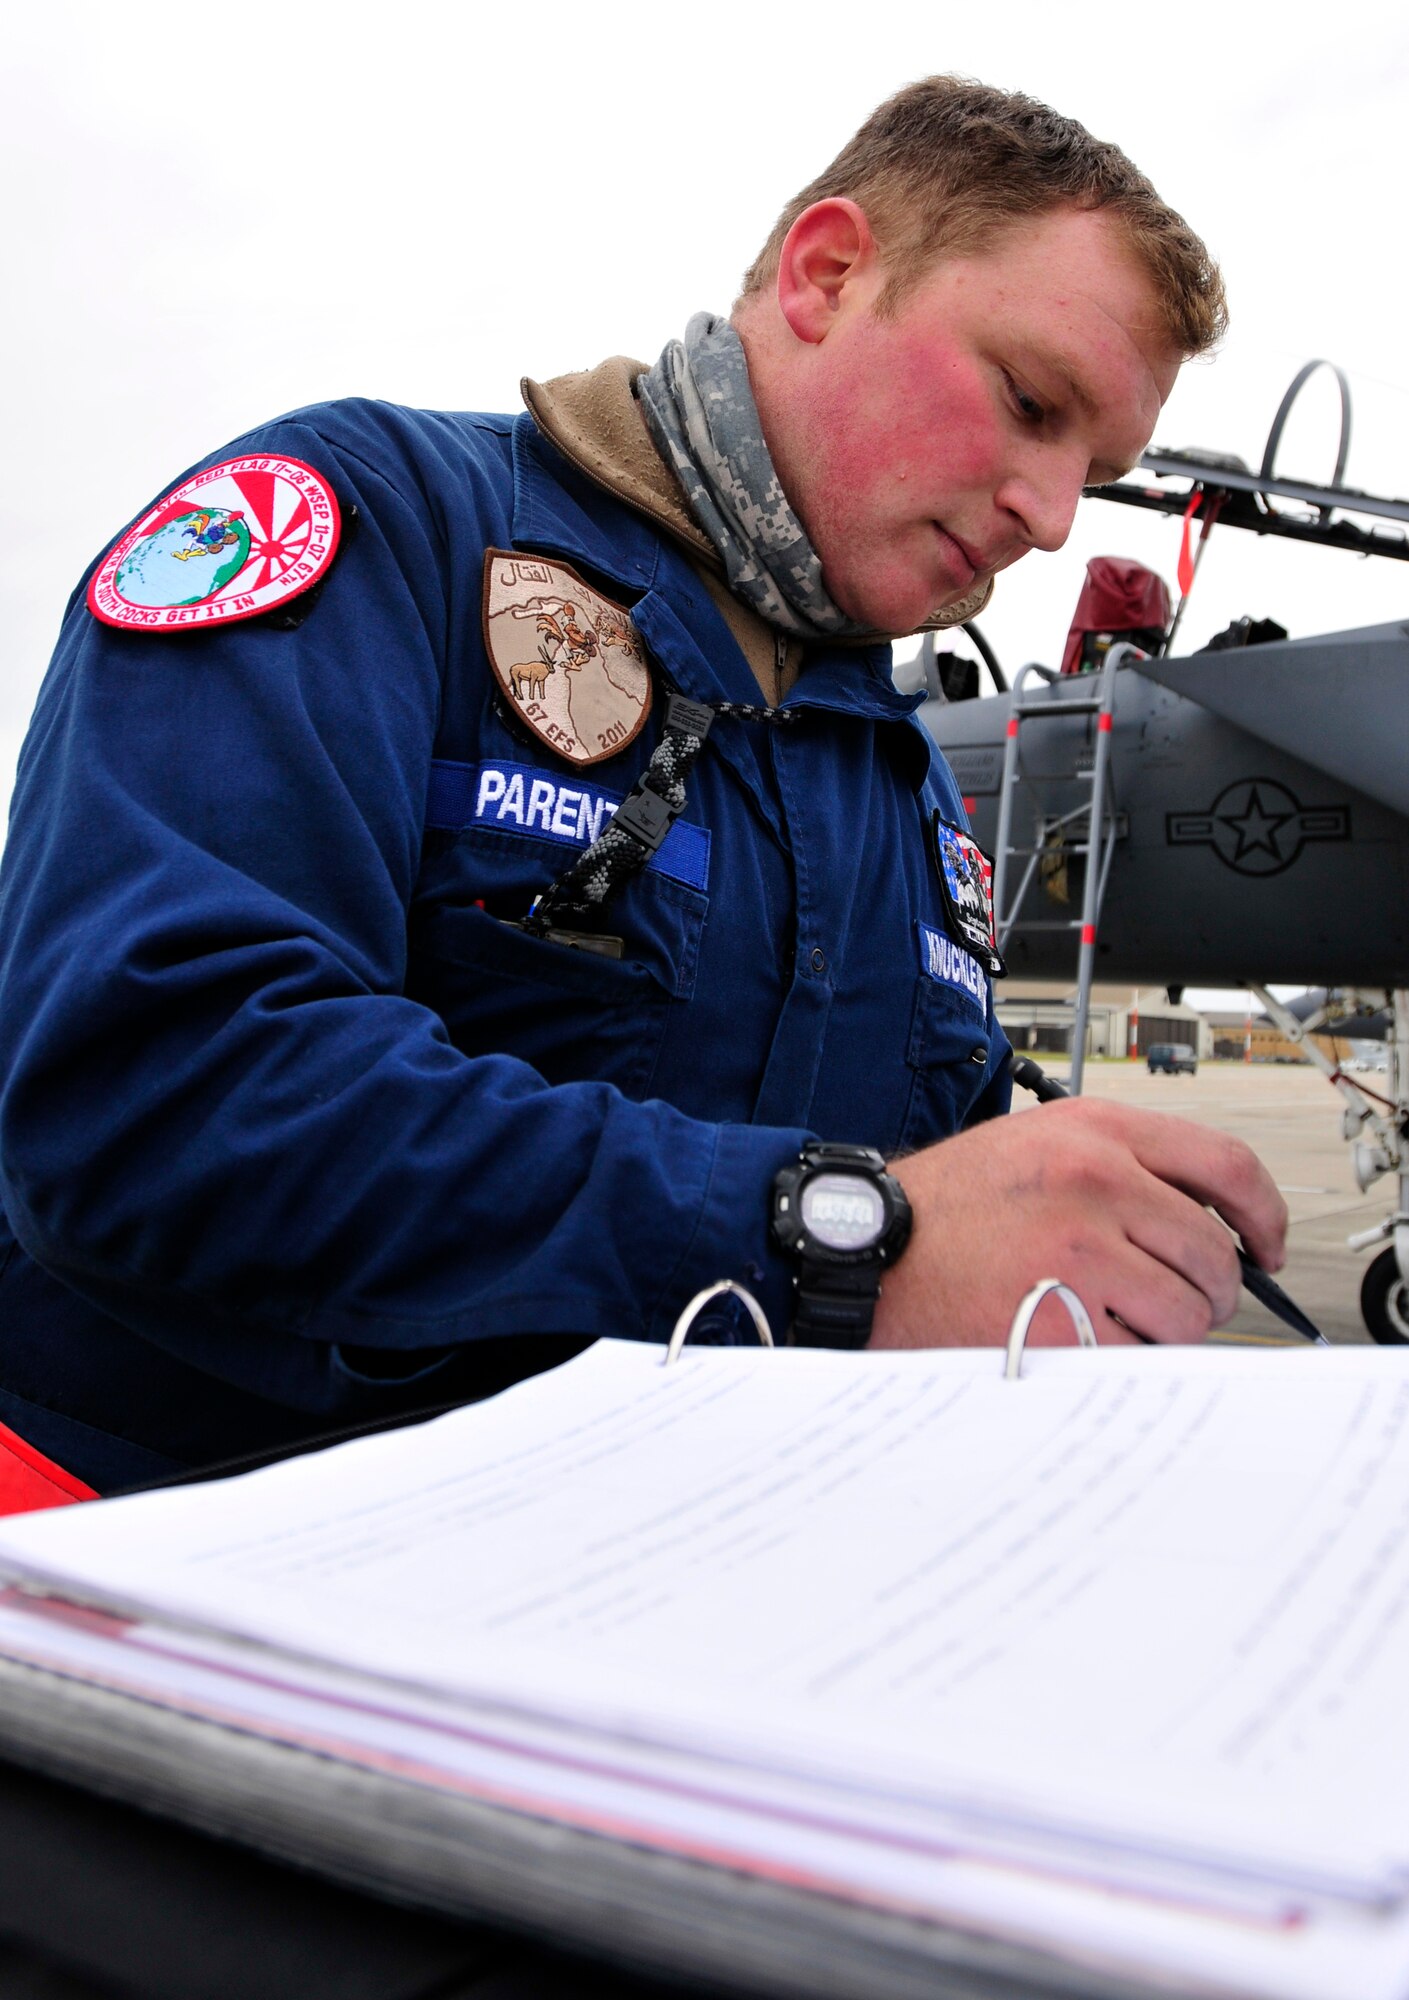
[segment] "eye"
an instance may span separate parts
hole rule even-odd
[[[1029,391],[1023,387],[1004,369],[1003,378],[1008,395],[1015,412],[1026,422],[1036,424],[1042,422],[1047,414],[1045,406]]]

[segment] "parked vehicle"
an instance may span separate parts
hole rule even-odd
[[[1147,1053],[1147,1067],[1150,1074],[1162,1072],[1173,1074],[1185,1073],[1195,1076],[1198,1067],[1195,1047],[1186,1043],[1157,1043],[1151,1045]]]

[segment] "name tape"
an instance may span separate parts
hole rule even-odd
[[[989,988],[987,977],[974,957],[955,943],[944,933],[921,921],[918,925],[921,971],[928,977],[966,993],[986,1016]]]
[[[429,828],[459,832],[473,825],[546,840],[581,849],[594,842],[625,797],[579,781],[569,783],[531,765],[496,761],[475,765],[433,759],[426,822]],[[677,820],[647,866],[690,888],[705,892],[709,875],[710,833],[705,827]]]

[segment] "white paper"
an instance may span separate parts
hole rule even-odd
[[[1383,1922],[1349,1909],[1395,1898],[1408,1874],[1409,1358],[1383,1352],[1034,1355],[1023,1383],[1002,1382],[996,1356],[701,1352],[666,1370],[653,1350],[605,1342],[572,1365],[454,1416],[231,1481],[24,1518],[0,1530],[0,1566],[58,1581],[87,1596],[634,1741],[684,1745],[726,1762],[742,1790],[829,1778],[858,1816],[936,1810],[982,1837],[1108,1845],[1110,1867],[1220,1866],[1240,1894],[1277,1884],[1385,1937]]]

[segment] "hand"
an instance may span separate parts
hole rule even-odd
[[[870,1347],[1001,1344],[1022,1295],[1041,1278],[1058,1277],[1082,1296],[1101,1342],[1198,1341],[1235,1311],[1241,1283],[1233,1229],[1257,1263],[1273,1272],[1283,1263],[1287,1209],[1265,1168],[1242,1141],[1172,1115],[1077,1098],[994,1120],[890,1165],[915,1211],[911,1245],[882,1286]],[[1033,1325],[1033,1345],[1070,1339],[1065,1314],[1044,1304]]]

